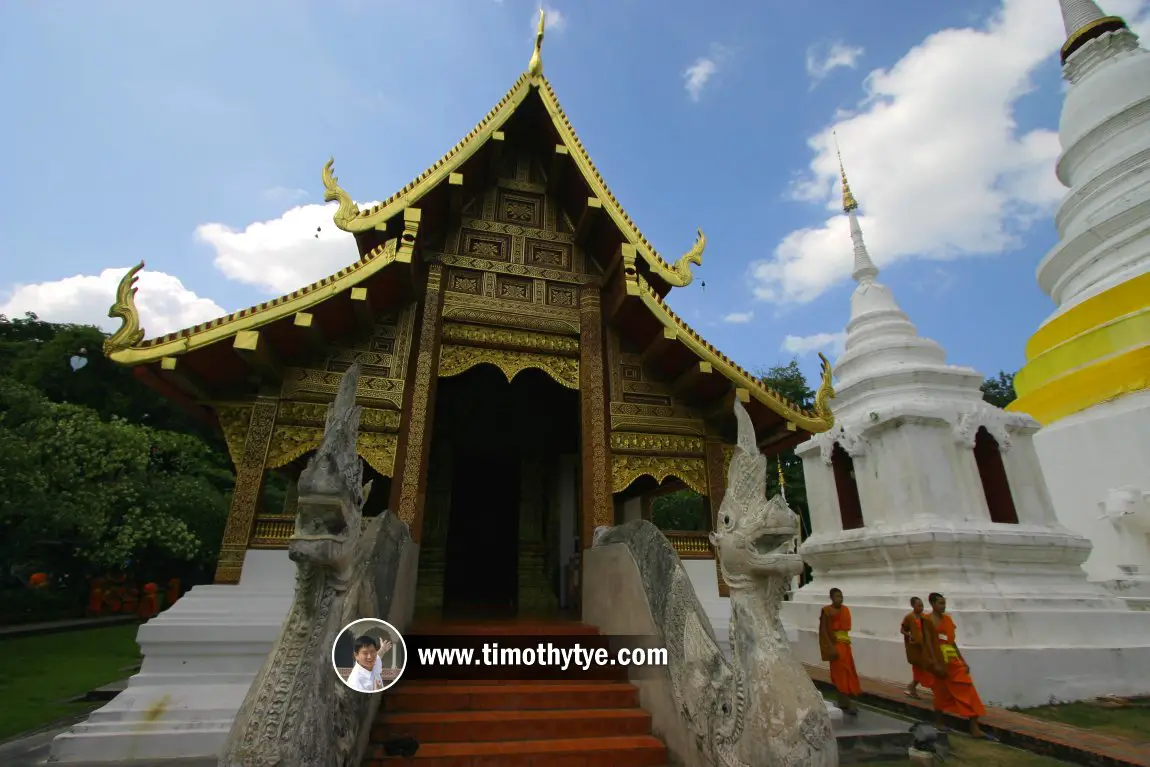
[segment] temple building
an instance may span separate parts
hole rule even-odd
[[[788,401],[720,352],[682,321],[666,304],[670,290],[690,285],[707,243],[702,231],[682,255],[668,262],[646,239],[609,189],[578,138],[542,69],[542,22],[529,67],[463,140],[385,202],[362,210],[339,184],[330,160],[321,171],[326,201],[337,202],[334,224],[354,236],[360,258],[339,272],[273,300],[162,337],[146,339],[133,300],[141,264],[126,274],[111,312],[124,323],[105,345],[106,356],[133,369],[139,379],[220,427],[238,473],[214,584],[197,587],[138,633],[145,661],[125,692],[54,744],[54,760],[207,755],[217,752],[253,679],[278,634],[294,589],[294,571],[285,550],[294,528],[292,485],[323,435],[326,409],[349,365],[361,365],[357,403],[364,407],[358,448],[373,484],[363,513],[369,517],[389,510],[408,525],[419,549],[416,616],[579,616],[580,552],[592,545],[594,529],[638,516],[653,494],[684,486],[705,497],[712,518],[722,497],[735,438],[734,400],[740,400],[752,418],[759,446],[770,456],[833,427],[829,363],[812,410]],[[725,623],[717,570],[704,529],[687,533],[668,532],[716,623]],[[275,481],[287,489],[283,506],[268,504],[265,487]]]
[[[1064,524],[1092,540],[1094,547],[1085,567],[1091,578],[1146,608],[1150,602],[1150,236],[1150,55],[1120,17],[1106,16],[1092,0],[1060,0],[1067,39],[1061,50],[1062,74],[1068,84],[1059,131],[1062,150],[1056,176],[1069,189],[1054,218],[1060,240],[1038,265],[1039,285],[1057,307],[1026,344],[1026,363],[1013,382],[1019,397],[1007,409],[1028,414],[1044,425],[1035,442],[1057,514]]]

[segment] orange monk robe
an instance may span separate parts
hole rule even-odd
[[[923,620],[925,645],[935,670],[933,705],[935,710],[968,719],[985,716],[985,708],[975,688],[966,663],[956,645],[956,627],[951,615],[932,613]]]
[[[929,659],[924,645],[923,630],[924,618],[912,611],[905,616],[901,625],[901,632],[904,637],[904,643],[907,661],[912,667],[913,681],[926,688],[933,688],[935,680],[931,671],[932,665]]]
[[[823,608],[820,614],[819,643],[822,660],[830,662],[830,678],[837,691],[842,695],[854,697],[861,695],[861,687],[855,666],[849,634],[852,625],[850,610],[845,605],[836,610],[831,604]]]

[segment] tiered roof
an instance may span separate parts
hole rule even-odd
[[[330,159],[322,173],[326,201],[339,203],[333,219],[337,227],[356,236],[361,258],[335,274],[273,300],[157,338],[146,340],[134,305],[135,281],[142,262],[125,276],[109,316],[123,318],[124,326],[106,341],[105,351],[113,361],[145,369],[141,375],[154,383],[157,375],[196,400],[213,385],[249,377],[254,358],[270,365],[292,346],[292,334],[311,333],[314,348],[317,332],[325,342],[351,330],[369,314],[414,297],[419,281],[416,268],[420,224],[434,218],[450,187],[460,185],[483,156],[499,153],[513,116],[543,110],[555,138],[555,169],[574,168],[586,194],[582,215],[595,214],[609,224],[617,247],[611,263],[602,265],[612,287],[609,314],[617,330],[641,348],[661,347],[653,365],[674,379],[690,375],[694,399],[720,404],[735,396],[746,404],[762,440],[790,444],[831,428],[834,420],[827,403],[832,394],[829,363],[823,357],[823,376],[813,411],[790,402],[718,351],[670,310],[664,298],[671,289],[692,283],[691,264],[701,265],[706,239],[701,230],[691,248],[672,264],[662,257],[622,207],[594,165],[541,69],[542,16],[531,64],[488,114],[451,150],[393,196],[368,209],[360,209],[334,176]],[[192,380],[207,380],[206,387],[188,383]],[[529,130],[547,129],[547,125],[534,123]]]

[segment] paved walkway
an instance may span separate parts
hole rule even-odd
[[[993,733],[1001,742],[1037,753],[1090,765],[1122,767],[1150,767],[1150,742],[1141,742],[1045,720],[1009,710],[987,706],[987,714],[979,720],[984,729]],[[931,698],[927,695],[917,700],[904,695],[904,685],[860,676],[863,693],[862,702],[919,719],[931,719],[934,715]],[[831,689],[829,671],[824,667],[807,665],[808,673],[818,686]],[[966,732],[968,726],[962,720],[953,719],[947,722],[959,732]]]
[[[0,640],[12,638],[41,635],[142,622],[136,615],[117,615],[93,618],[81,618],[35,623],[20,624],[0,627]]]

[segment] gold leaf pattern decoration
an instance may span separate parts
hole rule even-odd
[[[660,484],[669,477],[674,477],[682,481],[692,490],[701,495],[707,496],[705,459],[641,455],[628,455],[612,454],[612,492],[617,493],[627,489],[634,481],[645,475],[651,476]]]
[[[324,431],[322,427],[314,426],[281,425],[276,426],[268,451],[265,465],[267,469],[278,468],[284,466],[310,451],[317,449],[322,442]]]
[[[579,390],[579,360],[570,358],[536,353],[469,347],[444,344],[440,351],[439,374],[443,378],[458,375],[480,364],[490,364],[501,370],[509,382],[525,369],[540,369],[564,387]]]
[[[322,442],[324,429],[316,426],[281,425],[277,426],[269,447],[266,465],[268,469],[278,468],[288,464],[309,452],[318,448]],[[397,442],[397,435],[389,433],[375,432],[360,432],[357,444],[357,452],[370,466],[384,476],[393,476]]]
[[[243,455],[247,434],[252,412],[252,405],[221,405],[216,408],[217,418],[224,436],[228,451],[234,465],[238,466]]]
[[[611,445],[613,450],[621,452],[653,453],[661,455],[675,454],[704,455],[704,442],[701,438],[680,435],[614,431],[611,436]]]

